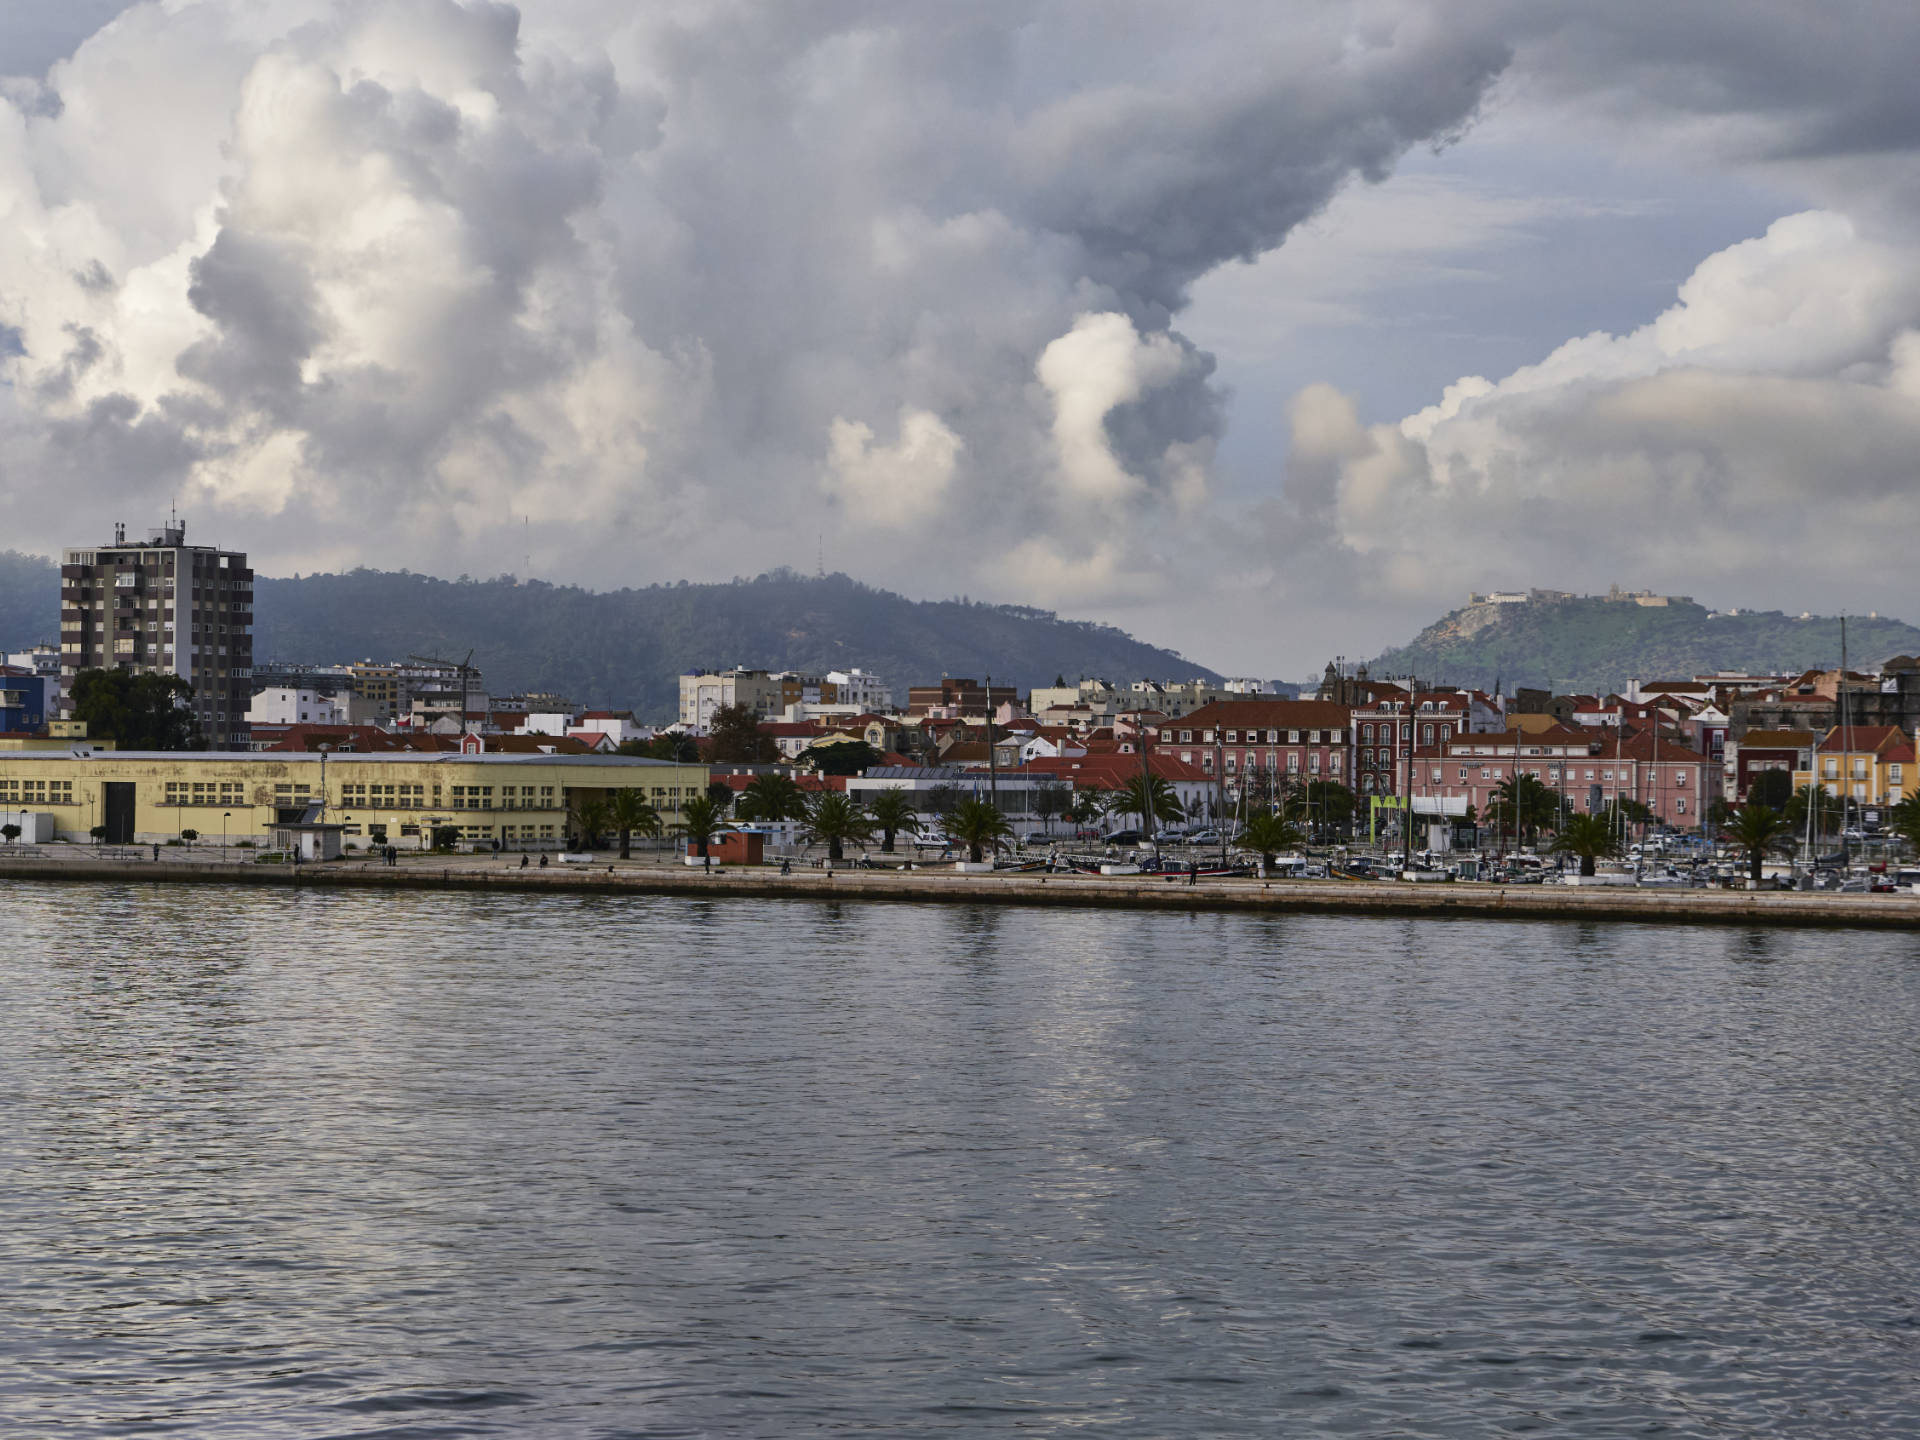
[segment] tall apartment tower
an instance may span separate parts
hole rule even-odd
[[[252,693],[253,576],[245,554],[185,544],[185,521],[173,520],[142,542],[128,542],[124,525],[117,525],[112,546],[64,551],[62,567],[61,674],[69,695],[79,669],[112,668],[181,676],[193,686],[190,703],[210,746],[218,751],[250,748],[246,716]]]

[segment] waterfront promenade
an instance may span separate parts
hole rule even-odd
[[[199,860],[95,859],[83,851],[71,856],[0,856],[0,882],[43,881],[240,885],[311,889],[420,889],[930,902],[1269,913],[1299,913],[1809,926],[1920,930],[1920,897],[1908,895],[1603,888],[1455,883],[1424,885],[1385,882],[1219,879],[1187,884],[1184,877],[956,873],[948,869],[834,870],[727,867],[707,872],[656,856],[522,869],[517,856],[409,856],[392,868],[373,861],[349,860],[297,867]]]

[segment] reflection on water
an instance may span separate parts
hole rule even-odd
[[[13,886],[0,904],[0,1287],[0,1413],[18,1433],[276,1436],[637,1435],[1099,1430],[1116,1434],[1896,1434],[1920,1411],[1916,1161],[1920,1146],[1920,940],[1893,935],[614,898],[321,894]]]

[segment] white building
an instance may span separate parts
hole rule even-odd
[[[828,672],[824,679],[834,688],[834,705],[853,708],[849,713],[889,713],[894,708],[891,687],[877,675],[855,668],[850,670]]]
[[[601,732],[607,735],[615,747],[629,741],[644,741],[652,739],[655,733],[654,727],[637,723],[631,711],[588,710],[582,715],[575,729],[579,731]]]
[[[736,668],[718,672],[694,672],[680,676],[680,700],[679,723],[701,734],[706,732],[716,709],[744,704],[761,720],[769,719],[781,712],[787,702],[780,676],[765,671]]]
[[[280,726],[299,724],[337,725],[348,723],[336,698],[321,691],[273,685],[253,695],[246,717],[249,725]]]

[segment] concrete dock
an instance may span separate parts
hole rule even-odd
[[[1014,874],[964,875],[942,870],[797,870],[783,877],[773,868],[726,868],[709,873],[652,858],[521,869],[518,857],[412,856],[393,867],[359,860],[303,865],[0,856],[0,886],[17,881],[247,885],[314,890],[444,889],[471,892],[665,895],[690,897],[1109,907],[1172,910],[1541,919],[1695,924],[1776,925],[1920,930],[1920,896],[1720,890],[1686,890],[1453,883],[1420,885],[1393,882],[1210,880],[1188,885],[1183,877]]]

